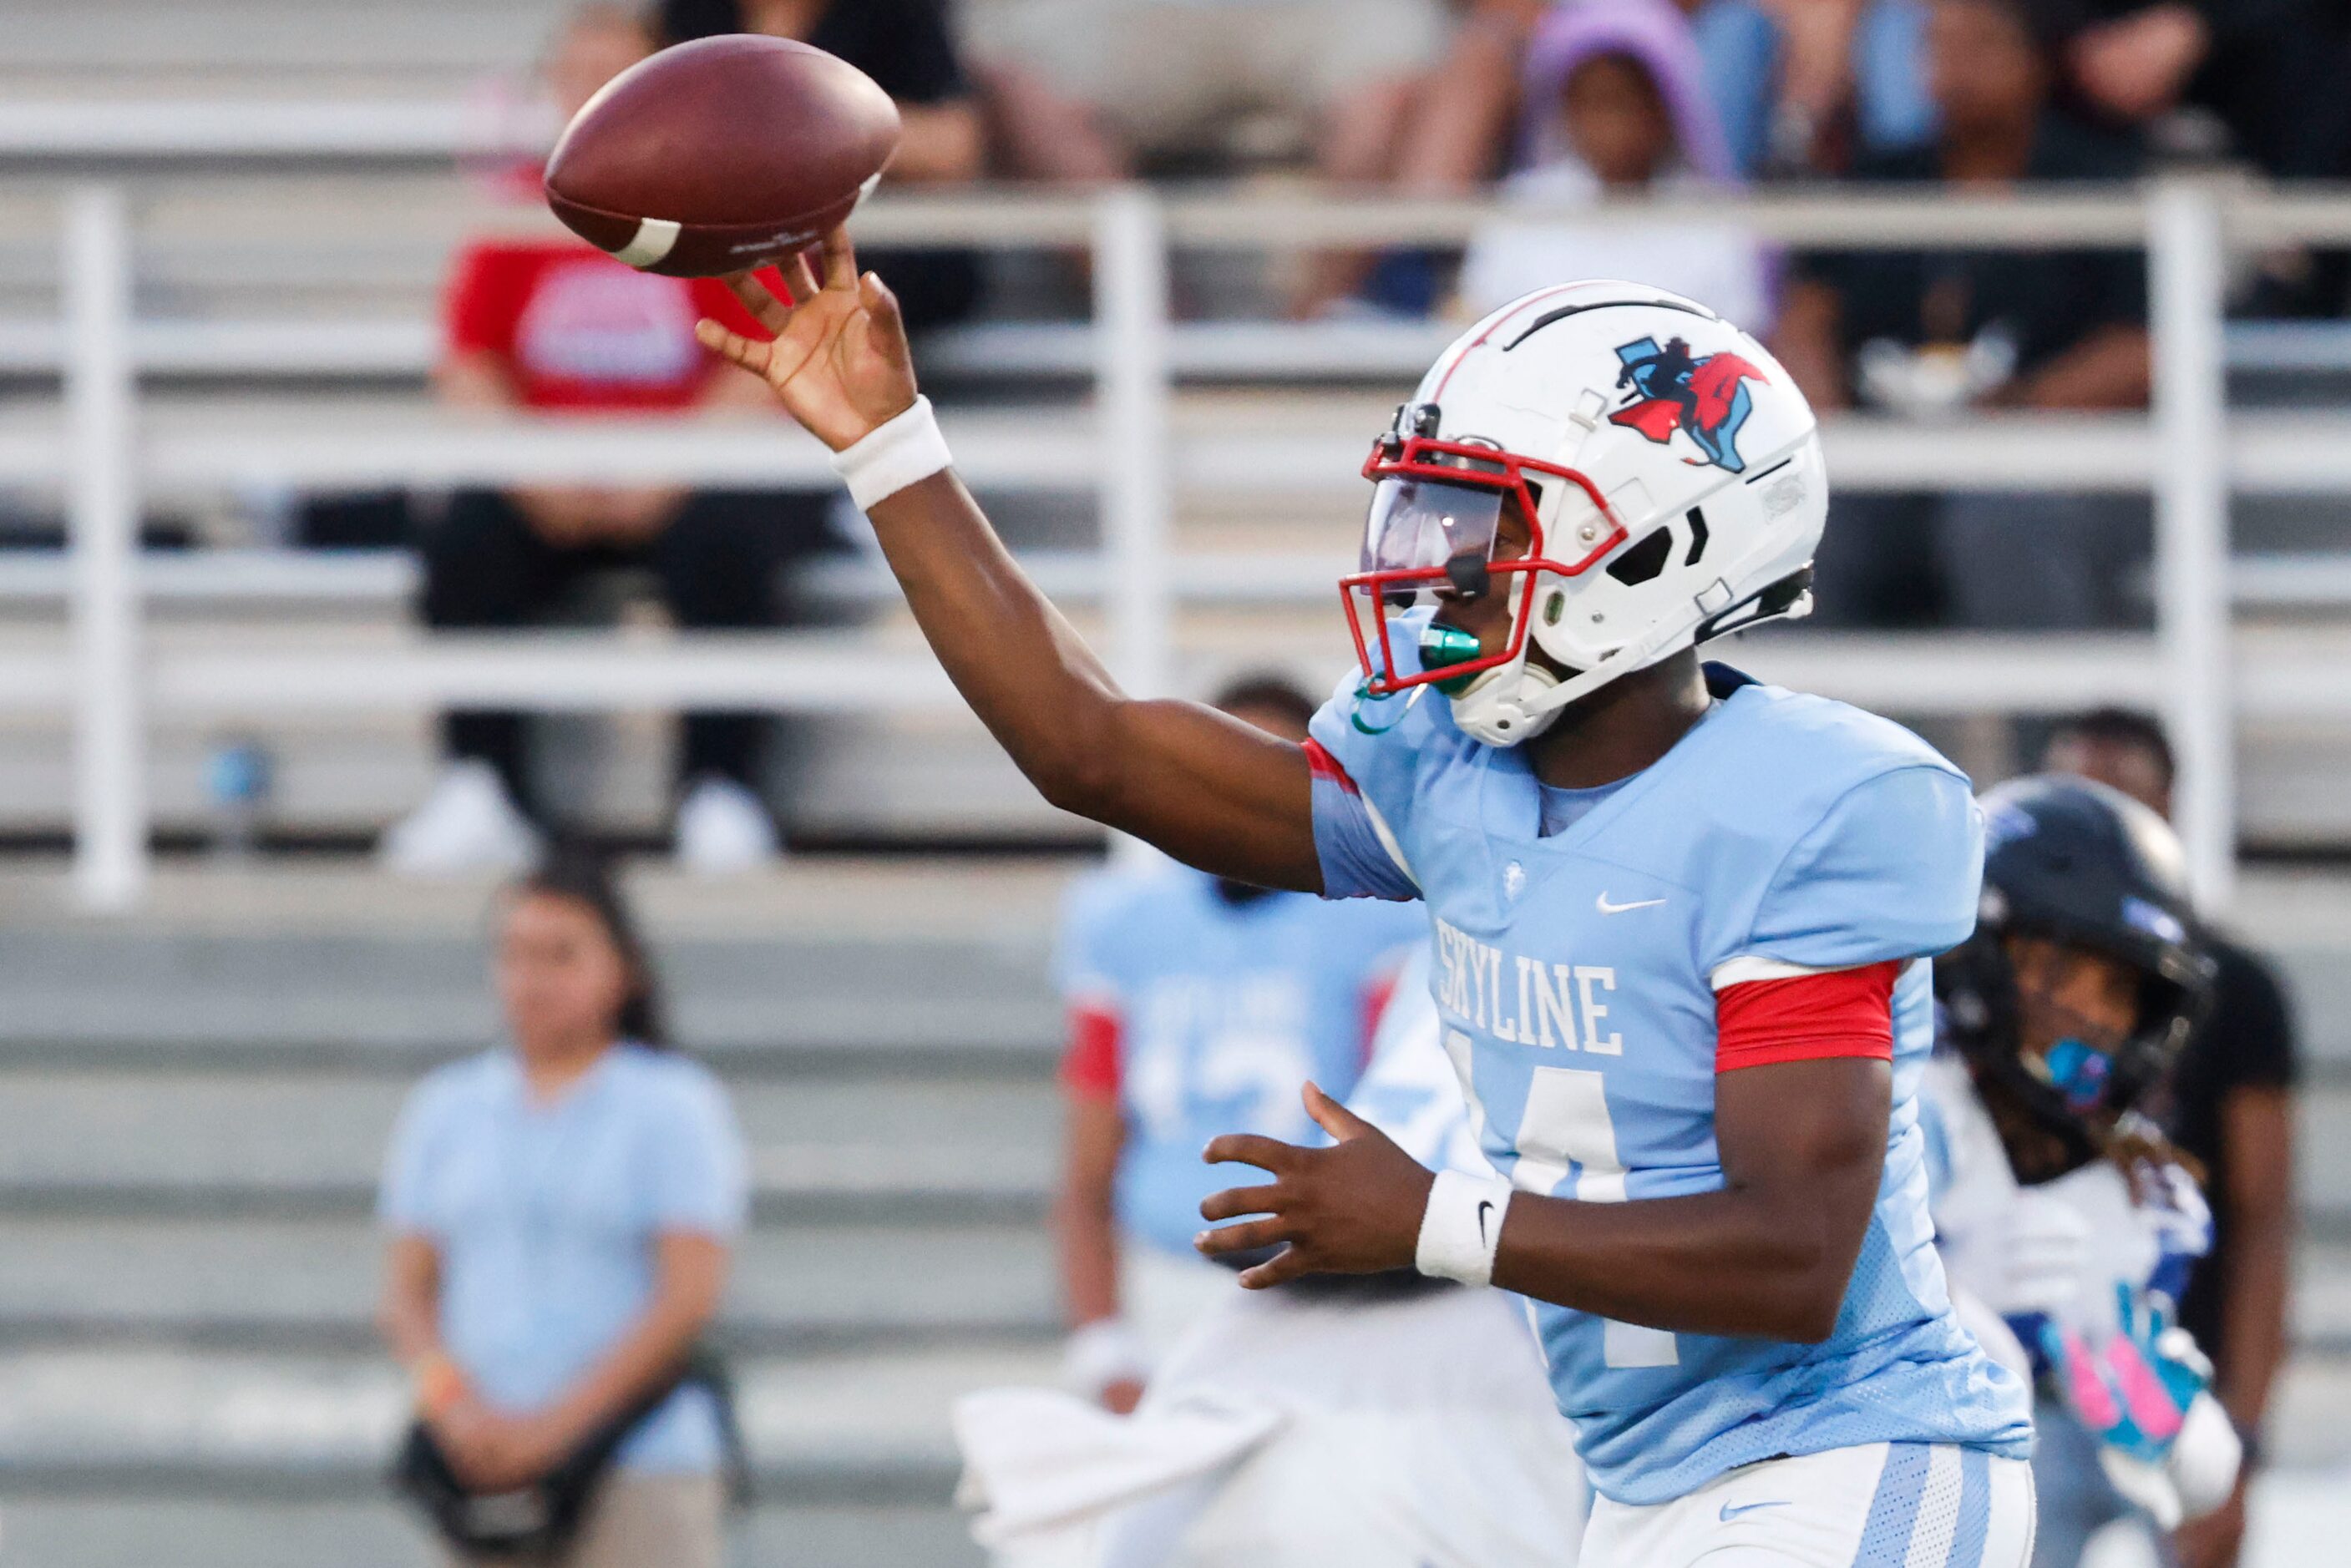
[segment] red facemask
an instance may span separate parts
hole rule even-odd
[[[1628,537],[1627,532],[1592,482],[1576,471],[1468,442],[1389,433],[1376,442],[1363,472],[1374,484],[1358,573],[1341,578],[1342,600],[1370,695],[1382,697],[1416,685],[1438,683],[1448,689],[1520,657],[1531,631],[1535,595],[1520,594],[1507,646],[1499,652],[1400,675],[1390,637],[1390,612],[1493,591],[1496,576],[1544,571],[1569,578],[1584,574]],[[1573,484],[1587,497],[1596,515],[1579,531],[1577,542],[1590,546],[1573,562],[1550,559],[1539,514],[1541,485],[1552,481]],[[1524,555],[1495,558],[1503,506],[1514,497],[1530,535]]]

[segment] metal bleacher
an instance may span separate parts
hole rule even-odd
[[[140,234],[132,355],[145,382],[141,416],[159,465],[150,511],[185,520],[204,548],[147,559],[160,646],[201,649],[233,628],[360,651],[402,639],[413,568],[399,557],[307,555],[276,548],[284,507],[321,474],[432,489],[460,431],[425,396],[434,293],[450,246],[486,226],[543,231],[544,214],[492,204],[444,172],[263,173],[235,161],[127,176]],[[1195,690],[1240,662],[1281,662],[1319,686],[1347,654],[1327,597],[1360,503],[1353,472],[1364,437],[1448,328],[1444,323],[1279,323],[1181,321],[1169,329],[1174,508],[1169,569],[1182,585],[1174,631],[1178,679]],[[1040,553],[1057,592],[1099,591],[1080,557],[1097,537],[1081,496],[1094,460],[1058,438],[1057,424],[1086,417],[1093,329],[1081,321],[989,320],[926,344],[924,365],[946,399],[967,466],[1017,548]],[[1061,836],[1071,830],[1031,800],[970,724],[954,714],[897,713],[838,723],[800,796],[818,836]],[[422,710],[270,719],[257,730],[282,759],[270,823],[293,834],[366,835],[416,794],[431,761]],[[59,440],[44,401],[61,358],[52,187],[31,178],[1,188],[0,380],[25,394],[0,408],[0,472],[37,471]],[[2333,501],[2258,493],[2240,501],[2236,589],[2249,647],[2274,632],[2296,649],[2334,639],[2345,583]],[[2248,711],[2242,823],[2256,843],[2351,843],[2351,809],[2325,783],[2350,756],[2333,732]],[[2342,333],[2325,327],[2244,330],[2231,351],[2241,379],[2305,418],[2314,405],[2343,404]],[[0,722],[0,832],[54,832],[66,800],[55,715],[16,713]],[[655,725],[605,725],[593,818],[643,833],[657,830],[661,794]],[[203,759],[229,721],[159,713],[152,784],[161,826],[204,830]],[[0,557],[0,628],[29,647],[54,624],[64,569],[55,557],[20,551]],[[1880,483],[1921,456],[1905,432],[1848,421],[1831,435],[1839,472]],[[1988,458],[2013,462],[1998,428],[1942,432],[1927,455],[1954,475]],[[500,430],[478,434],[507,456],[543,442],[550,474],[602,460],[592,443]],[[831,587],[879,607],[878,649],[911,649],[879,577],[835,568]],[[2062,462],[2139,462],[2128,435],[2087,420]],[[732,463],[741,434],[696,425],[664,438]],[[2325,451],[2283,419],[2256,435],[2279,450]],[[927,221],[918,202],[872,214],[911,234]],[[822,480],[778,433],[776,462]],[[958,759],[946,770],[918,761],[940,746]]]
[[[135,914],[102,920],[77,912],[47,858],[18,857],[0,880],[0,1563],[28,1568],[167,1563],[190,1568],[405,1568],[424,1552],[378,1482],[404,1396],[371,1329],[373,1168],[398,1097],[426,1064],[486,1041],[493,1026],[478,944],[486,888],[394,886],[346,861],[168,860]],[[204,779],[213,746],[252,735],[278,760],[268,825],[300,836],[361,837],[413,800],[432,765],[425,706],[275,706],[255,718],[193,703],[194,680],[322,690],[390,651],[413,655],[407,557],[285,549],[286,506],[322,472],[432,488],[462,468],[467,441],[535,451],[552,472],[595,455],[538,430],[465,431],[434,413],[424,389],[442,264],[464,234],[546,220],[489,202],[448,166],[482,139],[481,78],[527,63],[562,1],[13,0],[0,57],[0,504],[37,521],[57,513],[59,192],[93,177],[126,192],[138,234],[132,338],[153,515],[185,525],[193,548],[147,552],[139,570],[153,685],[147,777],[159,828],[203,836],[216,825]],[[689,1044],[726,1075],[756,1153],[758,1210],[726,1314],[761,1492],[737,1548],[742,1563],[959,1564],[977,1560],[954,1512],[946,1402],[972,1386],[1050,1376],[1057,1312],[1041,1220],[1056,1123],[1045,947],[1070,857],[808,857],[770,878],[716,888],[648,870],[636,880]],[[1169,329],[1171,685],[1196,691],[1233,669],[1279,664],[1322,686],[1348,657],[1330,584],[1353,546],[1363,441],[1451,328],[1443,324],[1205,319]],[[2274,1436],[2276,1521],[2336,1545],[2351,1421],[2351,879],[2325,865],[2249,868],[2234,919],[2282,959],[2310,1034],[2295,1356]],[[2351,844],[2351,687],[2309,675],[2351,668],[2351,552],[2340,496],[2270,484],[2236,501],[2231,597],[2248,701],[2238,722],[2240,824],[2257,846],[2337,851]],[[1061,320],[1000,314],[925,346],[958,449],[1010,540],[1091,635],[1115,628],[1087,455],[1050,438],[1096,414],[1099,350],[1080,303]],[[942,692],[883,582],[847,560],[815,586],[864,618],[853,659],[924,686],[926,703],[820,713],[799,814],[817,835],[856,840],[1079,841]],[[1769,675],[1877,681],[1997,759],[2006,676],[2075,701],[2161,694],[2150,639],[2075,639],[2023,649],[1915,639],[1854,657],[1796,637],[1744,648]],[[2320,416],[2351,411],[2351,337],[2336,326],[2236,327],[2227,350],[2240,409],[2276,413],[2262,451],[2284,455]],[[657,833],[664,786],[658,722],[643,713],[567,724],[555,738],[599,826]],[[72,798],[67,721],[24,692],[0,689],[0,836],[54,836]],[[0,666],[38,676],[65,635],[69,565],[54,551],[0,551]],[[1914,433],[1851,421],[1831,432],[1833,463],[1879,483],[1917,460]],[[2074,462],[2142,471],[2154,437],[2143,424],[2084,420]],[[1943,431],[1929,455],[1946,476],[2006,456],[1999,422]],[[561,686],[569,643],[450,649],[451,660],[521,661]],[[716,461],[741,462],[742,429],[689,426],[668,438]],[[2275,1537],[2257,1568],[2330,1559]],[[632,615],[621,632],[655,665],[667,644]],[[920,204],[870,214],[918,231]]]

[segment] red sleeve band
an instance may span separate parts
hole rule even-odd
[[[1302,742],[1313,776],[1337,784],[1350,794],[1360,794],[1358,786],[1336,758],[1318,742],[1310,738]]]
[[[1847,1057],[1891,1060],[1893,1050],[1891,995],[1901,964],[1891,961],[1859,968],[1734,984],[1717,992],[1718,1073],[1786,1062]]]
[[[1116,1099],[1121,1090],[1120,1020],[1116,1012],[1102,1004],[1080,1002],[1069,1007],[1069,1037],[1061,1074],[1063,1087],[1073,1098]]]

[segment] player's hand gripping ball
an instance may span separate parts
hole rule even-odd
[[[799,254],[842,223],[878,179],[898,146],[901,119],[889,95],[856,67],[805,44],[752,34],[698,39],[664,50],[622,72],[583,106],[564,132],[549,162],[545,182],[548,204],[568,226],[598,247],[643,270],[679,276],[723,275],[752,269]]]
[[[835,452],[844,450],[914,405],[918,389],[898,303],[875,274],[860,275],[847,232],[836,229],[823,243],[823,282],[819,284],[805,256],[793,256],[780,268],[784,292],[779,296],[756,275],[729,275],[727,285],[769,337],[767,340],[739,335],[708,317],[697,322],[696,336],[704,346],[767,381],[789,413]]]
[[[1228,1134],[1211,1140],[1203,1156],[1210,1163],[1234,1162],[1257,1167],[1275,1176],[1273,1184],[1219,1191],[1202,1201],[1199,1212],[1210,1221],[1265,1215],[1200,1233],[1196,1245],[1207,1256],[1283,1248],[1276,1256],[1240,1273],[1241,1285],[1260,1289],[1313,1272],[1365,1273],[1414,1268],[1419,1228],[1435,1177],[1380,1130],[1309,1083],[1303,1092],[1306,1109],[1335,1143],[1327,1148],[1302,1147],[1256,1134]]]

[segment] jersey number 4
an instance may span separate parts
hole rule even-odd
[[[1626,1199],[1626,1174],[1618,1154],[1616,1135],[1604,1094],[1604,1075],[1598,1071],[1540,1066],[1533,1073],[1515,1143],[1520,1154],[1512,1182],[1521,1189],[1544,1194],[1560,1193],[1560,1185],[1573,1168],[1576,1178],[1570,1196],[1586,1202],[1622,1202]],[[1677,1366],[1679,1353],[1672,1332],[1604,1319],[1604,1360],[1608,1368],[1631,1368]]]

